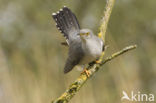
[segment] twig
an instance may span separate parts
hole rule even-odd
[[[52,103],[65,103],[69,102],[69,101],[76,93],[88,79],[89,78],[85,75],[87,74],[81,74],[80,77],[77,78],[73,84],[71,84],[67,90],[58,98],[52,101]],[[107,0],[106,8],[104,12],[104,16],[101,23],[100,29],[100,33],[97,35],[100,37],[104,40],[105,40],[105,35],[107,27],[108,22],[109,20],[109,16],[110,18],[111,13],[114,3],[115,0]],[[91,68],[93,68],[88,71],[92,72],[91,71],[93,72],[89,74],[93,74],[95,70],[96,71],[98,70],[94,68],[99,67],[97,64],[92,65],[94,66],[88,67],[88,69]],[[104,51],[100,58],[101,62],[102,60],[104,55]]]
[[[69,101],[80,89],[87,80],[96,72],[100,69],[100,67],[109,61],[110,61],[116,57],[121,55],[122,54],[134,49],[138,46],[135,45],[130,46],[126,47],[119,51],[113,54],[109,57],[104,60],[103,61],[103,62],[99,64],[95,64],[90,68],[89,66],[88,70],[89,69],[88,71],[90,75],[89,77],[84,73],[79,76],[69,87],[61,96],[53,101],[51,102],[54,103],[65,103],[69,102]]]
[[[105,45],[105,38],[107,27],[108,22],[113,8],[115,1],[116,0],[105,0],[107,1],[106,6],[104,13],[104,15],[101,22],[100,31],[98,34],[99,37],[102,38],[102,39]],[[104,51],[101,56],[99,60],[100,64],[102,62],[105,52],[106,51]]]
[[[97,35],[102,38],[105,43],[105,36],[108,22],[113,8],[115,1],[116,0],[105,0],[107,1],[106,6],[106,10],[104,11],[104,15],[101,21],[100,31],[101,32]]]
[[[94,73],[98,71],[100,67],[109,61],[110,61],[116,57],[124,53],[126,53],[126,52],[136,48],[136,45],[134,45],[126,47],[118,52],[117,52],[113,54],[109,57],[103,60],[104,52],[102,54],[99,60],[99,64],[95,64],[95,62],[92,66],[88,66],[88,69],[87,67],[89,74],[89,76],[84,73],[81,74],[69,87],[60,97],[52,101],[52,103],[66,103],[70,101],[71,99],[83,85]],[[107,27],[108,22],[111,14],[112,10],[115,0],[107,0],[106,9],[104,12],[104,16],[102,20],[102,23],[100,27],[100,33],[97,35],[100,37],[104,40],[105,43],[105,35]]]

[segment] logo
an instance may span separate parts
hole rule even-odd
[[[124,90],[122,93],[123,95],[121,99],[123,102],[123,100],[134,101],[140,101],[141,102],[146,101],[150,102],[154,101],[154,94],[144,94],[138,91],[137,93],[136,93],[132,91],[131,92],[129,96]]]

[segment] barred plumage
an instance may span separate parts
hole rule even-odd
[[[70,33],[74,33],[72,32],[78,33],[80,29],[80,27],[76,17],[71,11],[71,10],[64,6],[62,9],[60,9],[57,13],[53,13],[52,16],[54,19],[56,23],[56,26],[61,33],[63,33],[63,36],[68,40],[66,41],[70,41],[69,38],[70,40],[70,35],[74,35]]]

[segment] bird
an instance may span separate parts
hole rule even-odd
[[[75,15],[68,7],[64,6],[64,7],[60,9],[60,10],[55,13],[52,13],[52,16],[55,22],[56,22],[56,26],[58,30],[62,33],[66,40],[66,43],[69,47],[68,55],[64,68],[64,72],[65,74],[71,71],[75,66],[79,65],[83,65],[88,64],[98,59],[101,55],[104,50],[104,43],[102,39],[95,35],[94,34],[92,30],[88,29],[81,29],[78,21]]]

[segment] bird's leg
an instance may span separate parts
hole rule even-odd
[[[85,69],[80,73],[82,74],[86,74],[87,78],[88,77],[90,76],[90,72],[87,70],[86,66],[82,67]]]
[[[101,60],[99,58],[97,59],[96,60],[89,63],[89,67],[93,66],[95,64],[100,64],[101,62]]]
[[[88,78],[90,75],[90,73],[85,67],[83,71],[81,74],[85,73]]]

